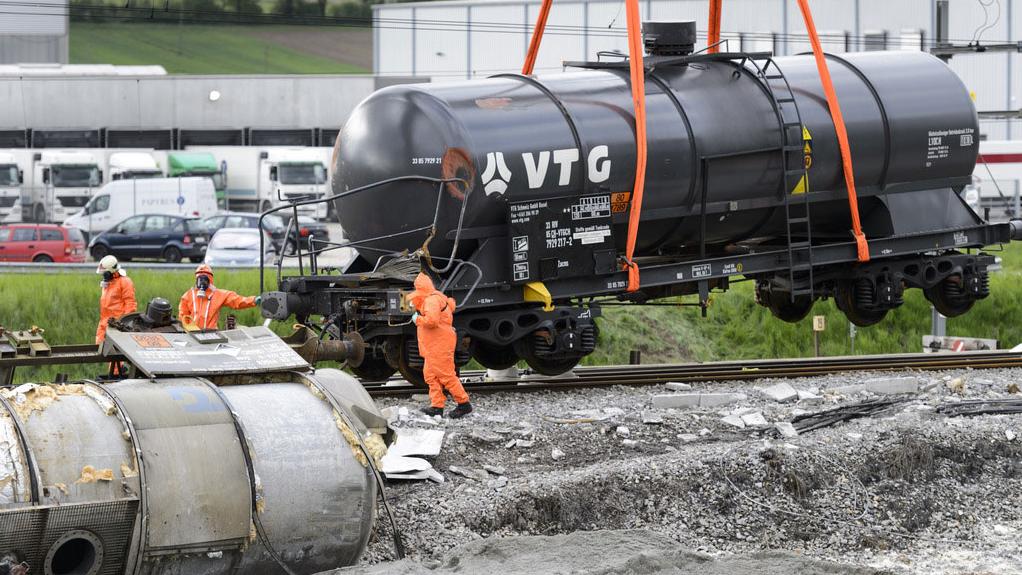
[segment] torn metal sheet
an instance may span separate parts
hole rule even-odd
[[[14,420],[6,411],[4,407],[0,406],[0,508],[18,504],[31,502],[31,480],[26,455],[23,450]]]
[[[390,447],[388,453],[399,456],[438,456],[442,447],[445,432],[441,430],[435,430],[412,428],[395,428],[396,440]]]
[[[438,483],[444,483],[445,479],[443,475],[433,469],[402,474],[387,474],[387,479],[398,480],[429,480]]]
[[[440,483],[444,481],[443,475],[436,471],[429,462],[421,458],[396,455],[389,453],[382,459],[381,472],[389,479],[414,480],[429,480]]]

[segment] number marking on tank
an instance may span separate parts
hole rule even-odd
[[[694,278],[707,277],[711,275],[711,264],[701,264],[697,265],[692,265],[692,277]]]

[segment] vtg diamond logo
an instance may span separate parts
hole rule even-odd
[[[580,160],[580,151],[576,148],[541,151],[537,153],[524,151],[521,155],[529,189],[537,189],[544,186],[551,161],[558,166],[557,186],[570,186],[574,163]],[[488,152],[486,156],[486,165],[481,177],[487,196],[494,194],[503,195],[507,190],[512,174],[506,163],[502,152]],[[588,155],[586,165],[586,174],[591,183],[600,183],[610,178],[611,161],[608,157],[610,149],[605,145],[592,147]]]
[[[481,177],[484,184],[484,190],[487,196],[494,194],[498,194],[503,195],[506,191],[511,178],[511,173],[504,160],[504,156],[502,152],[489,152],[486,157],[486,165]],[[499,179],[494,179],[499,171]]]

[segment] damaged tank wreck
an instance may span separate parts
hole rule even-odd
[[[51,575],[275,573],[309,574],[355,563],[363,552],[373,526],[380,487],[375,465],[386,450],[387,423],[357,380],[336,369],[313,369],[292,346],[262,326],[207,333],[131,333],[111,329],[99,357],[128,363],[133,378],[110,382],[80,381],[72,383],[0,387],[0,571]],[[0,360],[14,366],[20,356]]]

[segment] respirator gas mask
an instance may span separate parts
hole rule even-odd
[[[109,282],[113,279],[114,275],[115,274],[111,271],[104,271],[102,275],[103,281],[108,282]]]
[[[198,295],[205,298],[206,292],[210,285],[210,280],[208,276],[204,275],[199,275],[196,279],[196,287],[198,291]]]

